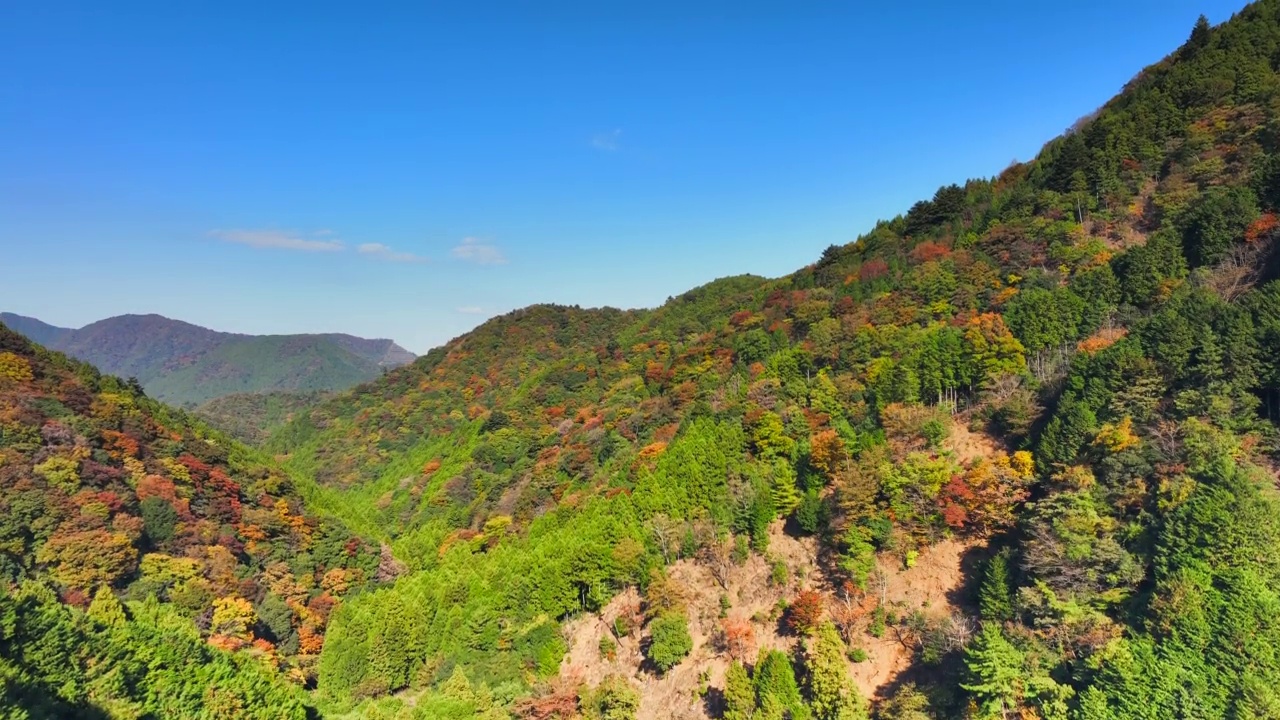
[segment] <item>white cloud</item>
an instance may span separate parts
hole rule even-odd
[[[361,254],[368,255],[392,262],[409,263],[416,263],[425,262],[427,258],[410,253],[400,252],[396,252],[389,246],[379,243],[364,243],[357,246],[357,251]]]
[[[608,132],[597,133],[591,138],[590,143],[593,147],[599,150],[611,152],[618,150],[620,146],[620,137],[622,133],[622,129],[618,128]]]
[[[462,306],[456,308],[456,312],[463,314],[476,315],[484,314],[484,308],[477,306]]]
[[[507,263],[507,259],[495,245],[485,243],[475,237],[467,237],[450,251],[452,256],[458,259],[483,265],[498,265]]]
[[[235,229],[231,230],[211,230],[209,235],[225,241],[245,245],[256,248],[269,248],[311,252],[333,252],[345,250],[345,245],[337,240],[321,240],[309,238],[293,231],[273,230],[254,230]]]

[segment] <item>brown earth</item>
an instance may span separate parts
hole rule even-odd
[[[711,717],[701,692],[705,688],[722,688],[730,658],[716,645],[715,637],[720,624],[720,598],[723,593],[730,599],[729,617],[749,620],[755,632],[755,647],[777,648],[791,653],[800,640],[782,628],[774,611],[780,602],[807,588],[822,592],[829,608],[838,598],[830,579],[817,562],[818,548],[814,538],[795,538],[784,533],[780,521],[771,528],[768,557],[786,563],[790,579],[781,587],[770,583],[771,564],[757,553],[728,573],[726,589],[719,584],[708,567],[693,560],[680,560],[670,568],[670,575],[690,588],[688,610],[693,650],[684,661],[663,676],[644,666],[641,650],[642,631],[618,638],[611,629],[617,615],[639,607],[640,597],[633,587],[613,599],[601,612],[584,615],[569,622],[564,628],[570,649],[561,667],[561,676],[595,685],[611,674],[627,677],[642,694],[638,720],[702,719]],[[974,544],[947,539],[921,552],[911,568],[904,568],[901,557],[885,555],[877,560],[885,581],[875,584],[859,604],[868,610],[880,601],[901,617],[917,609],[937,618],[959,611],[948,598],[963,582],[962,557]],[[865,632],[869,614],[855,627],[853,643],[867,651],[867,659],[859,663],[849,662],[849,671],[864,695],[872,698],[909,665],[914,650],[891,629],[878,639]],[[614,659],[603,658],[599,643],[607,635],[618,643]],[[956,451],[978,441],[963,436]]]

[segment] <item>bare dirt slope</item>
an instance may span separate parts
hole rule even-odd
[[[822,592],[829,608],[842,597],[817,563],[818,549],[813,538],[795,538],[783,533],[779,522],[772,529],[768,557],[786,563],[789,578],[782,586],[770,583],[771,564],[758,554],[728,573],[727,589],[718,584],[709,568],[689,559],[677,562],[669,572],[691,590],[688,611],[693,648],[688,658],[663,676],[644,665],[641,649],[644,630],[619,637],[612,630],[616,617],[637,612],[642,599],[633,588],[616,597],[600,613],[584,615],[570,622],[565,629],[570,650],[561,667],[561,676],[595,685],[611,674],[626,677],[640,690],[642,699],[638,720],[712,718],[702,690],[722,687],[730,658],[717,644],[716,636],[721,623],[721,594],[729,596],[728,617],[749,620],[754,630],[755,648],[766,647],[792,651],[799,641],[778,622],[775,610],[781,600],[793,598],[802,588]],[[872,608],[882,602],[900,616],[919,609],[930,615],[944,616],[956,610],[948,600],[963,582],[961,560],[969,545],[949,539],[924,550],[909,570],[898,557],[883,556],[878,561],[885,580],[875,584],[866,597],[848,599],[859,606],[852,644],[867,650],[867,660],[848,667],[865,696],[872,697],[909,664],[913,650],[891,630],[878,639],[865,632]],[[614,659],[601,656],[601,638],[613,637],[618,646]]]

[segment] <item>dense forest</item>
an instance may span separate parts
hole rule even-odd
[[[332,522],[307,513],[290,477],[244,447],[145,396],[139,387],[37,346],[0,325],[0,704],[7,717],[308,717],[301,687],[312,683],[330,614],[344,596],[377,581],[384,561],[379,549]]]
[[[1201,19],[1185,44],[1041,151],[993,178],[951,185],[790,276],[722,278],[646,311],[534,306],[497,318],[375,381],[301,409],[253,452],[81,364],[0,333],[0,469],[4,572],[13,588],[0,602],[3,697],[45,718],[79,707],[119,717],[206,715],[160,707],[174,663],[193,665],[188,696],[235,703],[224,717],[247,716],[259,701],[343,718],[676,718],[694,694],[696,717],[923,720],[929,718],[1280,718],[1280,502],[1276,496],[1280,397],[1280,0],[1260,0],[1217,28]],[[965,547],[965,580],[949,617],[904,611],[886,601],[886,567],[909,569],[946,542]],[[594,658],[603,667],[628,643],[644,652],[637,672],[584,679],[573,672],[567,623],[609,610]],[[910,667],[866,693],[851,678],[870,638],[897,637],[910,654]],[[788,594],[771,613],[745,615],[725,576],[762,561]],[[715,637],[701,638],[706,605],[682,578],[692,565],[722,580]],[[707,646],[714,656],[677,699],[647,696],[645,678],[674,677]],[[809,542],[818,572],[797,579],[773,553],[779,543]],[[981,438],[975,451],[957,451],[958,436]],[[755,642],[778,631],[786,644]],[[36,642],[52,631],[66,644]]]

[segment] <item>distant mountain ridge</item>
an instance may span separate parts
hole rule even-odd
[[[416,356],[389,339],[367,339],[345,334],[252,335],[222,332],[155,314],[139,315],[128,314],[104,319],[77,329],[57,327],[34,318],[0,312],[0,322],[33,340],[95,365],[103,371],[123,377],[135,377],[152,397],[177,405],[197,404],[235,393],[336,390],[345,389],[378,377],[383,371],[412,362]]]

